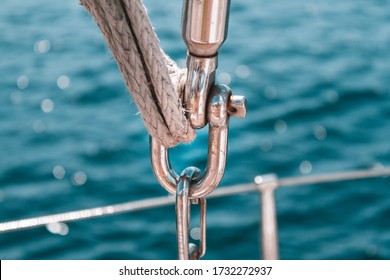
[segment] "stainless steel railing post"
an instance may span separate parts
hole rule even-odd
[[[266,174],[268,175],[256,176],[255,181],[256,186],[259,191],[260,197],[260,210],[261,214],[260,233],[259,237],[261,246],[262,256],[264,260],[275,260],[279,259],[278,232],[275,200],[274,191],[278,186],[278,180],[276,174]]]

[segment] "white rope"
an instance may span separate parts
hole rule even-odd
[[[144,121],[146,127],[150,135],[166,148],[174,146],[181,142],[191,142],[195,137],[195,131],[190,125],[185,115],[181,100],[181,94],[183,90],[183,76],[186,72],[178,68],[176,64],[160,48],[158,39],[154,31],[144,6],[141,0],[80,0],[82,5],[87,9],[99,26],[118,64],[120,70]]]
[[[170,196],[147,199],[100,207],[63,213],[32,218],[0,223],[0,233],[31,228],[59,222],[70,222],[124,213],[138,211],[175,204],[175,198]],[[386,176],[390,176],[390,168],[384,168],[380,169],[371,169],[313,176],[284,178],[276,181],[278,187],[302,186],[312,184],[328,183],[332,182],[372,178]],[[228,187],[218,188],[206,198],[212,198],[221,197],[251,192],[259,192],[259,187],[254,183],[249,183],[245,184],[241,184]]]

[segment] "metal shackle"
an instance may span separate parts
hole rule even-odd
[[[216,85],[211,92],[208,104],[209,138],[208,143],[208,156],[207,167],[201,176],[191,184],[193,185],[190,191],[190,198],[197,198],[204,197],[211,193],[219,184],[224,174],[226,164],[229,116],[245,117],[246,111],[246,102],[244,97],[232,96],[230,88],[224,85]],[[151,162],[155,176],[161,185],[171,194],[176,194],[177,185],[179,181],[179,177],[176,172],[172,169],[169,160],[168,149],[161,145],[155,139],[150,138]]]

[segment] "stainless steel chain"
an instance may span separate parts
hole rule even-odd
[[[178,260],[196,260],[201,258],[205,254],[206,248],[206,202],[205,198],[191,199],[189,197],[190,188],[193,187],[192,182],[195,181],[200,174],[200,170],[194,167],[188,167],[181,174],[177,188],[176,197],[176,224],[178,248]],[[191,214],[191,204],[200,204],[200,209],[199,246],[189,242],[189,230]]]

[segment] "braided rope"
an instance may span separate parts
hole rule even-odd
[[[80,0],[82,5],[87,9],[99,26],[117,62],[124,79],[141,114],[149,134],[165,147],[172,147],[181,142],[190,142],[196,137],[195,132],[186,118],[181,99],[184,86],[185,71],[178,68],[175,62],[168,57],[159,46],[159,42],[151,24],[145,8],[141,0]]]

